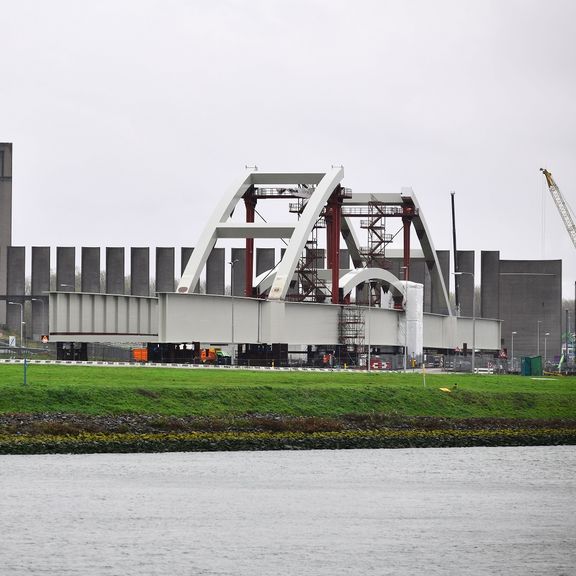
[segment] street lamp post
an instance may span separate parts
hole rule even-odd
[[[551,334],[548,332],[546,332],[544,336],[544,367],[546,366],[547,356],[547,337]]]
[[[517,333],[518,332],[514,331],[510,334],[512,335],[511,343],[511,347],[512,365],[512,372],[514,372],[515,365],[514,352],[514,337]]]
[[[23,330],[24,320],[23,303],[22,303],[10,301],[7,304],[20,306],[20,346],[22,350],[23,348]]]
[[[475,371],[475,347],[476,324],[476,296],[475,281],[475,277],[473,272],[466,272],[461,271],[457,272],[454,272],[454,275],[468,275],[472,276],[473,284],[472,319],[472,373],[476,372]]]
[[[12,305],[16,305],[20,306],[20,347],[23,355],[24,363],[24,372],[23,383],[26,384],[27,382],[27,360],[26,353],[23,341],[24,314],[24,307],[23,303],[9,301],[8,304]]]
[[[235,265],[238,261],[238,259],[235,259],[231,261],[230,260],[229,264],[231,268],[231,328],[232,360],[231,358],[232,365],[235,365],[235,342],[234,325],[235,321],[234,314],[234,305],[235,301],[234,294],[234,269]]]
[[[32,298],[31,301],[34,302],[40,302],[42,306],[42,314],[41,319],[42,317],[41,326],[41,331],[43,335],[47,332],[43,330],[44,326],[45,310],[45,304],[44,299],[40,298]],[[32,327],[32,331],[33,329],[35,327]]]

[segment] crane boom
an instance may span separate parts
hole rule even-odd
[[[568,207],[560,191],[551,174],[548,170],[542,168],[540,169],[546,179],[548,187],[570,237],[576,249],[576,226],[573,220]]]

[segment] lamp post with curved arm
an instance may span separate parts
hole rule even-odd
[[[476,324],[476,295],[475,278],[473,272],[468,272],[461,271],[457,272],[453,272],[455,276],[466,275],[472,276],[473,284],[472,319],[472,373],[476,372],[475,371],[475,346]]]

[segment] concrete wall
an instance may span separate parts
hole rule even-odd
[[[101,269],[100,262],[100,247],[81,247],[81,291],[86,292],[97,293],[101,292],[101,282],[100,273]]]
[[[7,249],[12,243],[12,143],[0,143],[0,295],[6,295],[7,291]],[[6,323],[6,302],[0,299],[0,324]]]
[[[514,354],[517,359],[529,355],[544,355],[545,339],[547,356],[550,361],[560,355],[561,348],[562,306],[562,260],[511,261],[501,260],[499,264],[499,291],[500,313],[502,321],[502,347],[507,349],[511,353],[513,331],[518,332],[514,336]]]
[[[181,265],[180,276],[183,274],[189,259],[193,252],[194,248],[192,247],[182,247],[181,250]]]
[[[168,247],[156,247],[156,271],[155,275],[156,279],[156,292],[174,292],[175,288],[175,252],[174,248]]]
[[[481,316],[487,318],[500,318],[500,255],[499,251],[481,251]]]
[[[460,304],[460,315],[466,317],[473,317],[474,284],[476,279],[474,274],[475,270],[475,251],[457,251],[457,263],[458,271],[469,273],[455,276],[455,283],[458,283]]]
[[[245,281],[246,259],[246,252],[245,248],[231,248],[231,260],[234,264],[230,265],[231,281],[231,288],[233,296],[245,296]]]
[[[75,247],[57,247],[56,276],[56,290],[60,291],[69,292],[75,291],[75,275],[76,271],[75,260]]]
[[[447,315],[448,311],[442,291],[440,283],[436,274],[431,271],[431,312],[433,313]],[[443,277],[447,291],[449,291],[450,283],[450,252],[446,250],[439,250],[436,252],[440,268],[440,272]]]
[[[149,296],[150,292],[150,249],[147,247],[131,247],[130,266],[130,290],[132,295],[141,296]]]
[[[106,247],[106,294],[124,294],[125,290],[125,253],[123,247]]]
[[[255,264],[256,276],[257,276],[266,272],[269,270],[273,269],[276,263],[275,260],[275,248],[257,248],[256,251],[256,266]]]
[[[219,294],[223,295],[225,291],[225,248],[214,248],[207,260],[206,267],[206,294]]]
[[[25,247],[19,247],[9,246],[7,249],[7,295],[10,301],[24,304],[25,284]],[[9,329],[17,333],[20,332],[22,313],[19,305],[14,305],[7,304],[7,324]]]
[[[33,298],[32,303],[32,336],[34,340],[39,340],[42,335],[47,335],[49,331],[48,319],[49,311],[48,293],[50,290],[50,247],[32,247],[31,289]]]

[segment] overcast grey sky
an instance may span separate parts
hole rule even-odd
[[[576,2],[565,0],[430,1],[252,0],[164,0],[32,1],[0,0],[0,141],[14,142],[14,245],[193,246],[216,199],[242,172],[245,164],[257,164],[261,170],[323,171],[338,163],[345,167],[345,184],[357,192],[398,192],[402,186],[412,186],[425,214],[437,249],[451,249],[450,190],[456,191],[459,249],[500,250],[502,259],[563,258],[565,296],[573,297],[576,274],[576,253],[538,170],[548,166],[572,207],[576,209]]]

